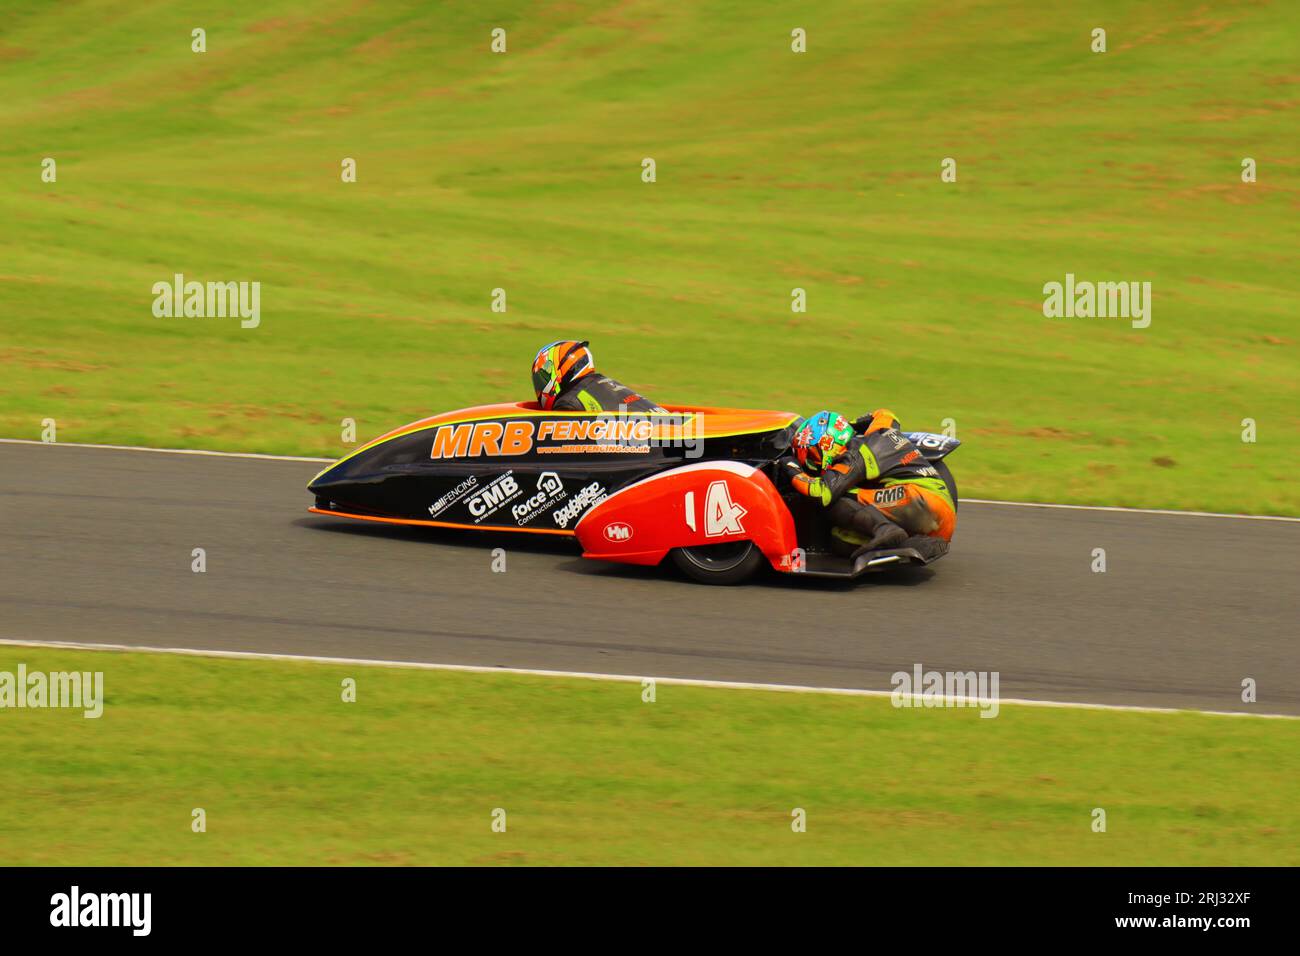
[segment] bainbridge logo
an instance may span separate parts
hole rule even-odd
[[[70,893],[59,893],[52,896],[50,922],[52,927],[130,927],[136,937],[147,936],[151,933],[151,911],[152,901],[150,893],[92,893],[82,894],[78,886],[72,885]]]
[[[163,318],[187,317],[194,318],[212,318],[241,317],[241,328],[257,328],[260,323],[260,282],[235,281],[202,283],[197,281],[186,281],[182,273],[176,273],[172,282],[159,281],[153,284],[152,291],[155,297],[152,309],[154,317]]]
[[[0,671],[0,709],[49,708],[82,709],[84,718],[97,719],[103,715],[103,672],[28,672],[25,664],[19,664],[17,672]]]

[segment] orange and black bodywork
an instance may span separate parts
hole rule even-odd
[[[804,560],[805,529],[799,527],[797,494],[783,486],[782,468],[798,416],[790,412],[666,405],[663,412],[609,413],[544,410],[535,403],[509,403],[464,409],[420,420],[375,439],[321,471],[308,485],[317,514],[396,524],[577,536],[586,557],[654,565],[666,555],[718,555],[745,550],[750,573],[759,555],[779,571],[818,573],[817,559]],[[702,580],[722,580],[714,560],[714,572],[685,570]],[[833,573],[855,573],[853,568],[836,568]]]
[[[384,521],[484,529],[570,534],[585,508],[631,483],[695,460],[726,459],[761,464],[782,454],[787,429],[798,418],[794,413],[678,406],[663,414],[647,413],[627,414],[544,411],[531,402],[467,408],[410,424],[370,442],[318,474],[308,486],[317,499],[313,511]]]

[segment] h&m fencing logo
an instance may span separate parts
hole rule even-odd
[[[634,532],[631,526],[623,522],[613,522],[606,525],[603,530],[603,535],[609,542],[620,543],[630,540],[634,537]]]
[[[131,927],[134,936],[148,936],[151,931],[152,893],[82,893],[77,885],[72,885],[70,893],[57,893],[51,897],[50,925],[54,927]]]

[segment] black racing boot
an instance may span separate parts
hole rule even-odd
[[[918,552],[924,558],[927,563],[947,553],[949,549],[949,543],[943,539],[924,535],[916,535],[909,538],[904,546],[912,548]]]
[[[909,536],[905,530],[873,506],[864,505],[856,510],[852,518],[852,530],[868,538],[867,542],[856,550],[850,557],[854,559],[870,551],[901,547]]]

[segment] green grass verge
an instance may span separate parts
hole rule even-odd
[[[103,670],[106,710],[97,721],[71,711],[0,711],[0,860],[7,864],[1111,864],[1217,865],[1300,864],[1300,723],[1281,720],[1004,706],[996,719],[981,719],[974,710],[895,710],[885,699],[661,686],[655,703],[644,703],[635,683],[5,647],[0,670]],[[791,811],[798,806],[807,812],[807,833],[791,832]],[[344,677],[358,681],[357,703],[340,701]],[[191,833],[191,810],[206,810],[207,833]],[[491,832],[491,812],[506,809],[507,832]],[[1092,810],[1107,812],[1107,833],[1092,833]]]
[[[1294,98],[1300,5],[1233,0],[1195,8],[1177,0],[1072,4],[828,0],[818,4],[613,2],[452,4],[265,1],[224,4],[19,1],[0,21],[0,204],[7,239],[0,281],[0,434],[37,438],[44,417],[57,420],[61,439],[292,453],[337,454],[343,417],[358,421],[361,440],[435,410],[528,396],[527,364],[539,344],[566,335],[590,337],[605,369],[662,401],[794,409],[894,407],[908,427],[937,429],[949,417],[967,443],[953,463],[965,494],[1013,499],[1300,514],[1293,439],[1300,424],[1300,360],[1296,349],[1298,201]],[[178,272],[192,279],[261,281],[263,320],[256,331],[231,321],[153,318],[151,285]],[[1041,288],[1071,271],[1081,279],[1151,281],[1153,326],[1135,331],[1124,320],[1044,319]],[[493,26],[508,29],[509,53],[487,52]],[[789,52],[792,27],[807,29],[809,53]],[[1108,29],[1108,53],[1089,52],[1095,26]],[[208,53],[190,52],[191,29],[206,27]],[[340,182],[342,158],[358,160],[359,182]],[[490,312],[490,290],[507,289],[508,313]],[[40,161],[56,158],[58,183],[40,182]],[[942,158],[958,160],[958,182],[940,182]],[[808,313],[791,313],[792,288],[807,290]],[[642,158],[657,160],[658,182],[640,182]],[[1245,156],[1258,162],[1259,182],[1240,182]],[[1257,420],[1258,443],[1240,441],[1245,417]]]

